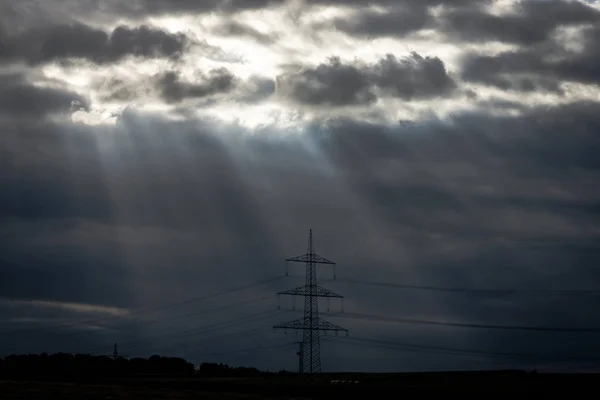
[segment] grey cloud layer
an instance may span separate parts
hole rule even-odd
[[[549,39],[557,28],[573,26],[584,24],[594,24],[600,22],[600,12],[590,6],[578,1],[551,0],[542,2],[536,1],[524,1],[519,3],[513,14],[498,16],[476,9],[462,9],[452,11],[440,20],[441,27],[435,27],[457,39],[470,42],[477,41],[498,41],[524,45],[533,45],[540,44]]]
[[[455,87],[454,81],[448,74],[442,61],[438,58],[423,57],[414,52],[410,57],[399,59],[392,55],[388,55],[376,63],[369,65],[363,63],[345,64],[338,58],[331,58],[328,64],[322,64],[313,68],[304,68],[297,72],[290,72],[282,74],[277,80],[277,88],[280,95],[302,104],[339,106],[350,105],[365,105],[374,102],[377,98],[377,94],[409,100],[416,100],[449,95]]]
[[[181,71],[172,70],[155,74],[149,77],[143,76],[139,77],[134,81],[113,76],[98,80],[94,85],[103,100],[107,100],[123,102],[130,102],[138,100],[159,99],[169,104],[177,104],[184,103],[188,100],[200,100],[212,104],[216,101],[230,101],[244,103],[258,103],[265,100],[274,93],[275,88],[273,80],[259,76],[252,76],[244,80],[235,76],[225,67],[205,71],[198,71],[192,79],[182,77]]]
[[[319,252],[339,262],[338,276],[452,286],[542,288],[588,288],[600,280],[597,271],[600,192],[594,188],[600,173],[598,141],[592,133],[600,129],[596,103],[531,111],[523,117],[493,117],[483,114],[460,115],[450,124],[432,121],[411,128],[367,124],[349,120],[333,120],[307,127],[304,135],[280,136],[268,129],[250,135],[241,128],[204,121],[176,122],[128,111],[113,128],[2,119],[0,169],[2,228],[2,282],[0,294],[5,297],[48,299],[133,307],[224,289],[283,273],[282,259],[303,251],[307,228],[315,228]],[[578,299],[442,298],[420,293],[337,286],[355,306],[375,314],[513,324],[587,326],[597,311],[592,307],[578,307]],[[488,332],[422,330],[414,328],[399,334],[406,340],[452,345],[455,340],[498,351],[557,352],[560,346],[547,337]],[[135,333],[135,324],[124,324],[115,333],[104,332],[101,339],[159,333],[165,326]],[[580,337],[570,351],[587,355],[594,342]],[[354,334],[379,335],[374,327],[354,325]],[[262,288],[257,295],[268,294],[292,282]],[[421,364],[406,359],[400,367],[409,369]],[[59,348],[59,342],[46,338],[48,348]],[[465,366],[455,359],[454,367]]]
[[[547,1],[524,1],[519,3],[513,13],[498,16],[490,13],[484,8],[485,2],[460,1],[456,2],[433,1],[429,2],[397,1],[383,1],[378,3],[390,8],[385,12],[379,12],[363,6],[363,2],[352,3],[323,0],[323,3],[352,4],[357,6],[348,16],[335,18],[328,22],[316,24],[320,28],[333,28],[352,35],[375,37],[389,36],[400,37],[426,28],[435,30],[449,37],[449,39],[467,42],[476,42],[497,41],[522,45],[534,45],[549,39],[557,28],[597,23],[600,19],[599,11],[580,1],[553,0]],[[444,10],[438,18],[433,16],[430,7],[444,4]]]
[[[560,83],[566,81],[572,81],[585,84],[600,85],[600,73],[596,67],[600,62],[600,26],[590,27],[583,30],[583,37],[579,44],[582,50],[566,50],[554,42],[548,42],[543,46],[503,52],[493,56],[489,56],[477,54],[466,54],[464,62],[462,75],[465,80],[487,83],[504,89],[533,90],[544,90],[561,91]]]
[[[62,114],[88,107],[88,100],[76,93],[64,88],[59,88],[37,85],[33,85],[29,83],[27,77],[19,74],[4,74],[0,73],[0,105],[0,117],[18,118],[23,117],[41,117],[51,114]]]
[[[189,43],[187,38],[180,34],[174,35],[146,26],[132,28],[125,26],[118,27],[110,33],[95,29],[86,25],[74,24],[72,25],[60,25],[44,27],[5,37],[0,44],[0,62],[24,62],[33,65],[48,62],[74,58],[79,59],[85,59],[99,64],[113,62],[128,56],[133,56],[146,58],[161,57],[178,58],[184,51]]]
[[[598,23],[600,12],[581,2],[555,0],[544,2],[544,17],[540,18],[536,2],[523,2],[516,15],[495,16],[466,0],[443,4],[447,10],[433,26],[428,8],[442,2],[383,1],[378,3],[391,9],[389,13],[379,13],[353,2],[343,4],[357,7],[348,17],[331,21],[334,26],[352,35],[401,35],[426,27],[433,28],[453,39],[471,41],[499,40],[524,46],[520,49],[493,56],[469,53],[465,58],[461,76],[464,80],[495,86],[504,90],[529,91],[545,90],[562,93],[561,81],[568,80],[597,84],[598,42],[598,28],[588,27],[583,39],[583,52],[567,51],[552,40],[551,36],[557,27]],[[345,64],[338,61],[282,75],[279,79],[281,90],[291,99],[300,103],[329,105],[370,104],[381,94],[408,100],[451,94],[455,84],[438,58],[421,59],[413,54],[412,59],[396,60],[392,58],[383,59],[376,65]],[[83,25],[49,25],[4,37],[0,61],[22,61],[31,64],[74,58],[83,58],[98,63],[114,62],[128,56],[179,58],[192,42],[184,35],[174,35],[149,27],[130,28],[122,26],[109,33]],[[203,83],[186,83],[171,77],[171,83],[164,81],[163,97],[169,101],[198,96],[217,82],[214,77],[198,77]],[[276,36],[267,36],[239,22],[226,20],[216,28],[220,34],[251,37],[264,44],[272,43]],[[207,3],[150,1],[140,4],[141,8],[188,11],[195,7],[202,11],[210,10],[217,4]],[[241,61],[204,42],[194,44],[201,55],[210,59],[224,62]],[[238,6],[252,8],[267,6],[267,2],[228,2],[224,9],[231,11]],[[217,80],[222,84],[217,91],[227,91],[237,79],[227,74]],[[135,97],[125,89],[109,97],[124,99]],[[343,2],[325,1],[308,2],[315,5],[339,5]]]
[[[171,72],[166,73],[159,77],[157,81],[157,85],[160,91],[162,98],[169,103],[174,102],[179,102],[186,98],[200,98],[209,96],[218,93],[228,92],[233,89],[236,83],[236,79],[226,68],[222,68],[209,71],[208,75],[198,80],[203,83],[186,83],[181,81],[177,73]]]

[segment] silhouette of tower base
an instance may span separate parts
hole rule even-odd
[[[320,340],[320,334],[329,331],[335,332],[336,336],[339,332],[349,333],[346,329],[319,318],[318,311],[318,301],[319,297],[333,298],[342,298],[344,297],[317,285],[316,264],[323,264],[335,266],[335,263],[321,256],[315,254],[313,242],[312,229],[309,232],[309,240],[307,253],[303,255],[285,260],[288,262],[300,262],[305,263],[306,268],[305,285],[297,288],[284,291],[279,293],[285,295],[300,296],[304,296],[304,318],[291,321],[274,326],[275,329],[282,329],[303,330],[303,338],[301,348],[301,373],[306,374],[317,374],[321,372]]]
[[[297,353],[296,354],[298,357],[299,364],[298,365],[298,371],[301,375],[303,372],[303,348],[304,342],[300,341],[302,342],[295,342],[299,344],[299,349]]]

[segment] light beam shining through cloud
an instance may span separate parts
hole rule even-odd
[[[501,330],[489,326],[542,326],[597,329],[598,303],[583,291],[600,290],[599,256],[600,164],[600,7],[597,2],[566,0],[451,0],[376,0],[368,3],[350,0],[228,1],[5,0],[0,6],[0,328],[0,354],[96,349],[115,342],[138,343],[123,352],[146,357],[158,349],[157,337],[232,323],[237,328],[219,328],[205,338],[211,345],[175,339],[168,345],[172,354],[200,364],[208,351],[222,355],[222,361],[275,370],[296,368],[295,349],[237,359],[226,355],[228,348],[291,342],[267,328],[294,317],[289,310],[276,315],[276,293],[301,281],[301,269],[284,279],[192,303],[188,299],[285,275],[285,259],[304,251],[308,229],[314,229],[318,251],[337,261],[340,282],[328,281],[327,286],[345,296],[350,313],[433,323],[407,326],[338,319],[363,343],[323,342],[326,370],[405,371],[494,367],[497,353],[600,355],[596,337],[576,334]],[[400,352],[396,360],[369,346],[394,341],[420,348],[470,349],[480,355],[477,363],[443,353],[425,358]],[[52,329],[65,321],[89,321],[101,315],[112,318],[110,323],[88,324],[86,329]],[[556,363],[512,360],[506,365],[511,368],[569,369]],[[126,317],[130,312],[155,309],[174,302],[180,305],[140,320]],[[49,335],[13,333],[33,327],[51,330]],[[465,288],[463,293],[419,289],[415,287]],[[274,296],[236,309],[237,301]],[[455,326],[435,325],[436,321],[456,321]],[[328,279],[330,271],[319,271],[319,279]]]

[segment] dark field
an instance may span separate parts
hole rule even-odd
[[[129,379],[116,381],[67,383],[63,382],[48,382],[6,381],[0,382],[0,399],[102,399],[106,400],[135,399],[295,399],[332,398],[357,395],[362,398],[375,396],[388,398],[391,392],[413,395],[455,393],[499,394],[503,393],[526,394],[568,394],[572,395],[590,390],[600,381],[598,374],[535,374],[520,372],[471,372],[467,373],[365,374],[322,374],[318,382],[308,383],[300,376],[249,378],[199,378],[195,379],[157,378]],[[351,380],[360,382],[355,384],[331,383],[332,380]]]
[[[0,396],[1,400],[47,399],[61,399],[68,400],[72,399],[103,400],[148,399],[152,400],[157,399],[172,400],[203,399],[244,400],[249,399],[281,399],[281,397],[265,396],[255,394],[212,392],[200,390],[160,388],[156,387],[135,387],[116,384],[85,384],[42,382],[0,382]]]

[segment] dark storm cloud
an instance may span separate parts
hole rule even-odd
[[[372,67],[371,78],[377,87],[385,93],[395,97],[407,100],[413,100],[443,96],[449,94],[455,87],[454,81],[449,75],[443,62],[437,57],[424,57],[414,52],[410,56],[399,60],[392,55],[388,55]]]
[[[234,89],[237,83],[236,77],[225,68],[220,68],[209,71],[207,75],[200,78],[201,83],[195,83],[182,81],[180,75],[176,72],[168,72],[157,78],[156,84],[163,99],[170,103],[176,103],[188,98],[202,98],[216,94],[229,92]]]
[[[372,91],[371,83],[365,73],[357,66],[343,64],[339,58],[331,58],[328,64],[321,64],[315,68],[306,68],[296,73],[284,73],[277,78],[277,90],[285,97],[302,104],[315,105],[327,105],[340,106],[354,104],[368,104],[375,101],[376,97]]]
[[[0,92],[0,117],[4,116],[17,117],[42,117],[49,114],[65,113],[71,110],[76,110],[82,108],[86,108],[88,101],[80,95],[71,91],[64,89],[40,86],[29,83],[24,75],[18,74],[4,74],[0,73],[0,86],[2,89]]]
[[[474,42],[498,41],[526,45],[536,45],[548,40],[557,28],[578,25],[596,23],[600,22],[600,12],[590,6],[578,1],[551,0],[542,2],[536,1],[528,1],[520,2],[511,14],[498,16],[490,14],[482,9],[474,9],[465,8],[451,11],[441,19],[439,29],[455,38],[465,41]]]
[[[133,12],[138,12],[154,14],[168,14],[197,12],[211,12],[216,11],[231,12],[256,9],[265,8],[274,5],[279,5],[286,2],[283,0],[228,0],[224,1],[218,0],[199,1],[191,0],[142,0],[134,7],[129,8]],[[129,7],[126,4],[121,7]]]
[[[485,9],[486,2],[460,1],[451,2],[433,1],[415,1],[393,0],[373,2],[388,8],[382,13],[364,6],[364,2],[340,2],[333,0],[317,0],[313,3],[350,5],[357,7],[345,17],[336,17],[330,21],[317,23],[316,29],[336,29],[353,36],[377,37],[394,36],[400,37],[424,29],[433,29],[446,35],[451,39],[467,42],[476,42],[497,41],[522,45],[536,45],[548,40],[557,28],[597,23],[600,19],[600,11],[580,1],[551,0],[541,3],[537,1],[528,1],[520,2],[512,13],[503,15],[494,15]],[[444,5],[443,13],[435,19],[431,13],[430,7]]]
[[[175,15],[213,13],[218,13],[226,15],[243,11],[260,9],[285,4],[287,0],[205,0],[201,1],[189,0],[140,0],[124,2],[119,0],[80,0],[68,3],[63,0],[49,0],[50,7],[59,9],[64,13],[70,12],[77,17],[103,19],[108,21],[116,15],[125,16],[130,19],[142,20],[149,16],[160,15]],[[23,11],[14,13],[24,14]]]
[[[322,29],[329,26],[343,32],[353,35],[371,37],[396,36],[402,36],[415,31],[423,29],[426,25],[430,18],[427,7],[415,7],[413,8],[397,9],[387,12],[382,13],[371,10],[361,10],[348,17],[339,17],[327,23],[317,25],[318,28]]]
[[[369,134],[378,128],[367,125],[359,128],[353,123],[341,124],[335,129],[345,133],[343,138],[326,147],[331,157],[348,176],[348,181],[362,197],[371,210],[380,210],[382,219],[419,230],[424,217],[429,220],[428,229],[457,237],[463,235],[468,238],[502,235],[505,229],[512,230],[508,221],[503,222],[501,216],[509,210],[554,215],[569,215],[584,224],[585,215],[598,219],[598,192],[580,187],[567,189],[575,197],[553,198],[539,197],[520,184],[510,183],[497,175],[527,174],[534,181],[550,176],[562,181],[565,171],[592,171],[595,175],[600,168],[600,164],[594,154],[599,151],[600,141],[586,137],[600,126],[596,115],[598,103],[583,103],[555,109],[537,110],[521,118],[494,118],[464,117],[456,121],[454,127],[433,137],[424,133],[409,135],[401,140],[394,140],[394,131],[383,130],[377,135]],[[503,194],[498,197],[497,189],[487,190],[484,176],[503,187]],[[448,215],[470,215],[474,219],[466,226]],[[477,222],[477,215],[499,218],[495,223]],[[448,177],[461,174],[465,180],[449,186]],[[410,168],[417,165],[428,166],[418,172]],[[474,167],[464,169],[460,167],[463,162]],[[439,169],[433,165],[447,165],[449,169]],[[388,179],[372,179],[379,174]],[[517,190],[511,195],[507,192]],[[505,172],[500,172],[499,165]]]
[[[83,14],[100,14],[123,13],[134,18],[140,18],[149,15],[178,14],[194,13],[194,14],[215,12],[224,15],[251,10],[257,10],[282,6],[291,3],[287,0],[229,0],[225,1],[211,0],[204,1],[184,0],[140,0],[134,3],[111,0],[105,0],[100,3],[105,6],[100,8],[98,3],[93,3],[80,6]],[[483,1],[465,0],[375,0],[368,3],[388,7],[403,6],[423,8],[443,4],[447,6],[457,6],[472,5]],[[366,2],[354,0],[350,1],[340,0],[305,0],[305,9],[309,10],[312,6],[320,6],[324,5],[341,6],[364,7]]]
[[[438,58],[425,57],[413,52],[410,57],[399,59],[392,55],[388,55],[375,63],[367,65],[359,63],[351,64],[345,64],[338,58],[332,57],[327,64],[323,63],[314,68],[304,68],[297,72],[290,72],[282,74],[277,80],[278,90],[283,96],[302,104],[339,106],[359,104],[363,105],[373,103],[377,98],[378,94],[409,100],[414,100],[444,96],[452,92],[455,87],[454,81],[448,74],[443,62]]]
[[[430,12],[432,7],[443,6],[446,11],[470,10],[474,13],[481,13],[480,8],[491,2],[487,1],[461,0],[446,1],[442,0],[377,0],[366,3],[361,1],[323,0],[308,0],[308,3],[316,5],[329,5],[351,7],[351,11],[343,17],[336,17],[328,21],[316,23],[315,29],[335,29],[353,36],[358,36],[375,38],[379,37],[394,36],[402,37],[408,34],[427,28],[435,28],[435,20]],[[374,10],[368,5],[376,5],[384,8],[384,10]]]
[[[582,103],[532,110],[519,117],[494,117],[484,114],[459,115],[451,122],[425,121],[410,128],[336,119],[304,127],[304,135],[287,135],[270,127],[249,134],[244,128],[207,121],[174,121],[126,110],[115,127],[88,127],[82,125],[1,121],[4,134],[0,138],[0,186],[0,204],[4,224],[0,225],[1,297],[48,299],[128,307],[157,305],[227,289],[284,273],[284,258],[304,253],[307,229],[315,228],[317,252],[338,262],[338,278],[460,287],[590,289],[600,280],[597,270],[600,192],[595,188],[600,170],[596,132],[600,127],[597,103]],[[470,296],[462,297],[331,283],[331,289],[347,296],[347,311],[426,319],[507,324],[590,327],[597,308],[582,298]],[[501,351],[591,354],[596,338],[570,336],[566,343],[551,335],[391,325],[337,318],[333,322],[353,327],[352,336],[382,337],[398,332],[394,340]],[[115,331],[101,336],[72,339],[84,347],[214,324],[215,316],[181,319],[177,325],[154,316],[149,327],[125,319]],[[292,278],[234,295],[236,301],[273,293],[296,285]],[[276,307],[272,302],[219,313],[219,318],[232,320]],[[328,368],[376,369],[381,363],[330,359]],[[273,368],[296,363],[293,354],[270,365],[262,358],[248,358],[244,363]],[[48,351],[64,348],[65,339],[45,334],[39,339]],[[395,366],[400,369],[433,368],[432,364],[408,358]],[[217,300],[171,311],[178,314],[221,305]],[[285,314],[252,323],[266,328],[294,316]],[[176,353],[202,362],[202,355],[181,344]],[[266,345],[290,339],[266,333],[255,340]],[[212,341],[210,352],[226,351],[232,341]],[[349,347],[359,358],[376,356],[364,347]],[[461,359],[448,359],[448,368],[465,368]],[[136,355],[155,351],[150,345],[130,351]],[[15,328],[15,323],[2,322],[2,331]],[[33,348],[19,340],[22,351]],[[323,280],[331,271],[320,271]]]
[[[215,12],[223,14],[227,14],[250,10],[254,10],[277,7],[289,4],[290,0],[228,0],[224,1],[216,0],[197,1],[191,0],[141,0],[134,2],[122,2],[114,0],[101,0],[103,1],[86,2],[80,8],[87,13],[103,14],[116,13],[124,13],[132,17],[144,17],[148,15],[177,14],[194,13],[194,14]],[[486,2],[479,0],[386,0],[375,0],[368,3],[385,6],[409,6],[413,7],[445,5],[450,6],[463,6]],[[315,5],[352,6],[364,7],[366,2],[358,0],[305,0],[304,4],[308,8]]]
[[[600,84],[600,75],[595,67],[600,61],[600,27],[587,27],[583,32],[580,51],[564,49],[556,43],[551,42],[544,46],[504,52],[492,56],[476,54],[467,54],[464,58],[462,76],[465,80],[489,84],[505,89],[513,89],[527,91],[542,90],[561,91],[560,83],[564,81],[572,81],[587,84]]]
[[[5,37],[0,44],[0,62],[23,62],[34,65],[42,63],[72,59],[85,59],[100,64],[114,62],[129,56],[149,58],[156,57],[179,58],[190,43],[184,34],[170,34],[157,29],[146,26],[132,28],[124,26],[119,26],[109,33],[81,24],[70,25],[53,25],[31,30]]]
[[[490,0],[373,0],[366,3],[361,0],[306,0],[306,4],[318,5],[348,6],[366,8],[366,6],[374,5],[388,7],[402,7],[406,6],[415,7],[430,7],[442,5],[449,8],[467,6],[485,5],[490,3]]]
[[[110,306],[131,306],[135,298],[128,289],[130,283],[128,275],[128,270],[119,251],[118,244],[107,240],[102,242],[89,243],[83,238],[72,235],[68,244],[50,240],[33,246],[32,241],[28,244],[36,250],[32,252],[24,241],[19,243],[9,239],[3,246],[3,254],[0,262],[2,273],[5,278],[0,284],[0,292],[4,298],[25,300],[32,299],[78,302]],[[48,222],[42,227],[29,226],[29,234],[44,235],[51,233],[45,229],[53,228],[63,234],[69,231],[68,224]],[[9,222],[7,228],[16,226]]]
[[[193,82],[182,77],[179,71],[171,71],[162,73],[149,77],[142,76],[135,79],[127,79],[113,76],[98,80],[94,85],[98,91],[102,99],[123,102],[128,102],[158,97],[170,104],[176,104],[183,103],[187,100],[203,100],[211,104],[217,96],[220,101],[229,101],[248,103],[255,103],[265,100],[275,92],[274,80],[259,76],[252,76],[244,80],[237,77],[224,67],[204,72],[198,72]]]
[[[465,61],[462,67],[462,78],[467,81],[486,84],[497,87],[506,91],[510,90],[527,92],[550,91],[561,93],[561,82],[552,77],[544,77],[544,62],[541,54],[529,54],[526,52],[508,52],[495,56],[476,55],[474,54],[465,57]]]
[[[216,13],[226,17],[233,14],[249,10],[257,10],[283,6],[290,3],[288,0],[208,0],[204,1],[186,0],[141,0],[125,2],[118,0],[47,0],[42,3],[31,0],[8,0],[6,6],[0,4],[0,12],[8,16],[6,23],[9,27],[11,32],[20,31],[25,27],[39,26],[49,22],[62,23],[74,19],[103,21],[113,23],[115,16],[126,16],[127,18],[140,20],[153,15],[172,15]],[[423,10],[430,6],[460,7],[465,6],[473,7],[485,3],[481,0],[376,0],[368,3],[392,8],[417,9]],[[309,11],[315,6],[325,5],[364,8],[366,2],[353,0],[305,0],[302,12]]]

